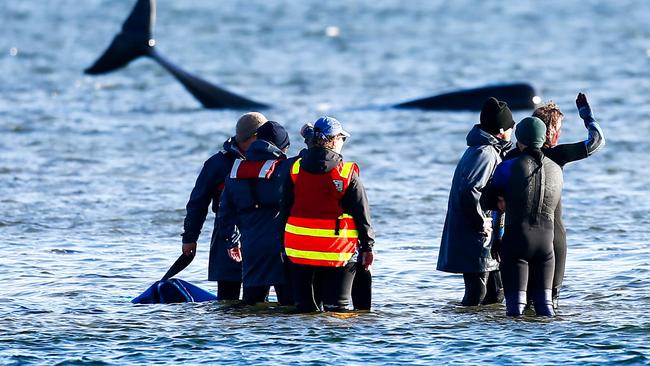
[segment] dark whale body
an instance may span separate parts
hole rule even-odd
[[[536,95],[534,88],[530,85],[525,83],[513,83],[488,86],[451,92],[404,102],[390,106],[396,108],[409,108],[431,110],[439,110],[458,111],[463,110],[476,111],[480,110],[485,100],[490,97],[494,97],[507,102],[511,110],[526,110],[533,109],[535,105],[534,99]]]

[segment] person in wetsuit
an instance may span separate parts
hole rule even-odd
[[[562,168],[568,163],[584,159],[590,156],[600,149],[606,144],[603,132],[593,115],[592,111],[586,97],[583,93],[579,93],[576,99],[576,104],[580,117],[583,121],[588,133],[587,138],[583,141],[565,144],[558,144],[564,116],[557,105],[552,102],[544,103],[534,111],[533,116],[541,119],[547,125],[546,140],[541,150],[547,157],[555,162]],[[555,212],[554,240],[555,268],[553,283],[553,305],[556,310],[559,305],[559,295],[564,276],[567,252],[566,231],[562,218],[562,206],[560,201]],[[503,160],[508,160],[518,157],[522,152],[518,149],[512,149]]]
[[[552,305],[552,290],[555,260],[553,248],[554,222],[554,214],[560,199],[563,183],[562,169],[557,164],[543,154],[541,148],[545,142],[546,126],[541,120],[535,117],[526,117],[518,124],[515,133],[521,155],[514,159],[504,161],[498,166],[492,179],[485,188],[481,200],[482,206],[487,209],[498,209],[505,212],[505,228],[500,251],[502,276],[506,301],[506,313],[509,317],[522,315],[527,303],[527,291],[529,287],[537,315],[550,316],[555,315]]]

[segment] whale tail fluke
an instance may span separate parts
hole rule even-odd
[[[123,67],[133,60],[141,56],[149,56],[153,49],[155,42],[153,39],[153,30],[155,25],[156,5],[155,0],[138,0],[125,22],[123,23],[121,32],[117,34],[109,46],[105,51],[95,62],[95,63],[84,71],[87,74],[94,75],[107,73]]]
[[[228,91],[188,72],[175,65],[163,57],[155,48],[155,41],[153,35],[156,13],[156,0],[138,0],[122,27],[121,32],[117,34],[105,52],[97,59],[93,65],[85,70],[86,74],[94,75],[106,73],[122,68],[135,59],[142,56],[150,57],[170,73],[206,108],[216,109],[223,108],[248,109],[259,109],[268,108],[269,106]]]
[[[151,59],[152,58],[180,82],[188,92],[192,94],[205,108],[212,109],[230,108],[235,109],[264,109],[269,108],[269,105],[255,101],[229,91],[196,76],[182,69],[169,61],[153,49],[150,54]]]

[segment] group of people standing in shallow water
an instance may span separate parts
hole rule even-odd
[[[217,281],[217,299],[238,301],[243,284],[243,303],[253,304],[267,301],[270,287],[274,287],[279,305],[295,305],[298,312],[334,311],[370,309],[370,268],[374,260],[374,236],[367,197],[355,163],[342,161],[341,149],[349,135],[335,118],[323,117],[301,129],[306,146],[296,157],[287,157],[290,140],[284,127],[255,111],[242,115],[236,124],[236,135],[225,142],[222,150],[205,161],[186,207],[182,250],[185,255],[195,255],[199,235],[211,204],[216,217],[211,241],[208,280]],[[524,118],[515,128],[516,146],[510,141],[515,123],[507,103],[493,98],[486,99],[480,114],[480,123],[474,126],[467,136],[468,147],[459,162],[453,178],[437,267],[441,271],[463,274],[465,289],[462,305],[473,306],[502,302],[505,296],[507,315],[520,316],[531,303],[538,315],[553,316],[558,300],[566,258],[566,234],[561,218],[562,168],[566,163],[586,158],[603,146],[604,137],[584,94],[578,94],[576,104],[589,134],[587,139],[576,143],[557,145],[564,116],[555,104],[547,103],[536,109],[531,117]]]
[[[301,131],[307,146],[299,155],[290,158],[286,155],[290,144],[289,135],[282,125],[274,121],[268,121],[261,113],[253,112],[242,115],[237,123],[235,136],[224,143],[223,149],[205,162],[188,202],[183,235],[183,253],[194,256],[197,240],[210,204],[216,215],[209,260],[209,280],[217,281],[217,299],[222,300],[237,300],[243,284],[243,303],[252,304],[267,301],[270,287],[274,287],[279,305],[295,305],[298,312],[341,311],[348,309],[351,296],[355,310],[370,310],[370,283],[360,284],[362,278],[367,278],[373,259],[374,232],[371,225],[368,200],[355,163],[342,161],[341,150],[349,135],[335,118],[321,117],[312,125],[307,123]]]
[[[479,122],[467,136],[468,147],[458,164],[453,179],[437,265],[437,270],[463,274],[465,289],[462,305],[475,306],[502,302],[505,294],[507,316],[520,316],[531,302],[537,315],[554,316],[564,275],[567,248],[566,233],[561,216],[561,194],[563,186],[563,168],[565,164],[588,157],[602,147],[605,141],[601,128],[595,120],[585,95],[579,92],[575,104],[589,134],[586,140],[570,144],[558,144],[564,115],[554,103],[547,103],[537,108],[531,117],[524,118],[515,128],[516,147],[510,142],[512,131],[515,126],[511,112],[505,102],[490,98],[483,105]]]

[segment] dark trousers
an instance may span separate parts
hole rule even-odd
[[[464,306],[473,306],[484,305],[502,302],[504,297],[503,292],[503,286],[500,273],[499,271],[492,271],[490,272],[463,273],[463,277],[465,285],[465,293],[461,304]]]
[[[270,286],[253,286],[249,287],[244,287],[243,292],[243,299],[244,303],[249,305],[253,305],[257,303],[264,302],[268,301],[268,297]],[[281,305],[293,305],[293,298],[291,292],[290,286],[282,285],[273,285],[277,296],[278,302]]]
[[[517,316],[522,314],[527,302],[527,297],[529,292],[537,315],[553,316],[552,292],[555,270],[555,261],[553,243],[553,229],[548,222],[540,225],[530,226],[526,224],[521,226],[515,225],[506,229],[503,242],[501,269],[503,274],[506,296],[507,315]]]
[[[315,312],[320,310],[329,311],[343,311],[347,310],[350,303],[352,285],[355,272],[355,263],[349,263],[343,267],[323,267],[295,264],[291,265],[291,275],[294,299],[297,311],[302,313]]]
[[[352,289],[352,301],[354,310],[371,310],[372,290],[372,276],[371,272],[364,269],[363,265],[357,262]]]
[[[217,281],[217,300],[239,300],[241,285],[241,281]]]

